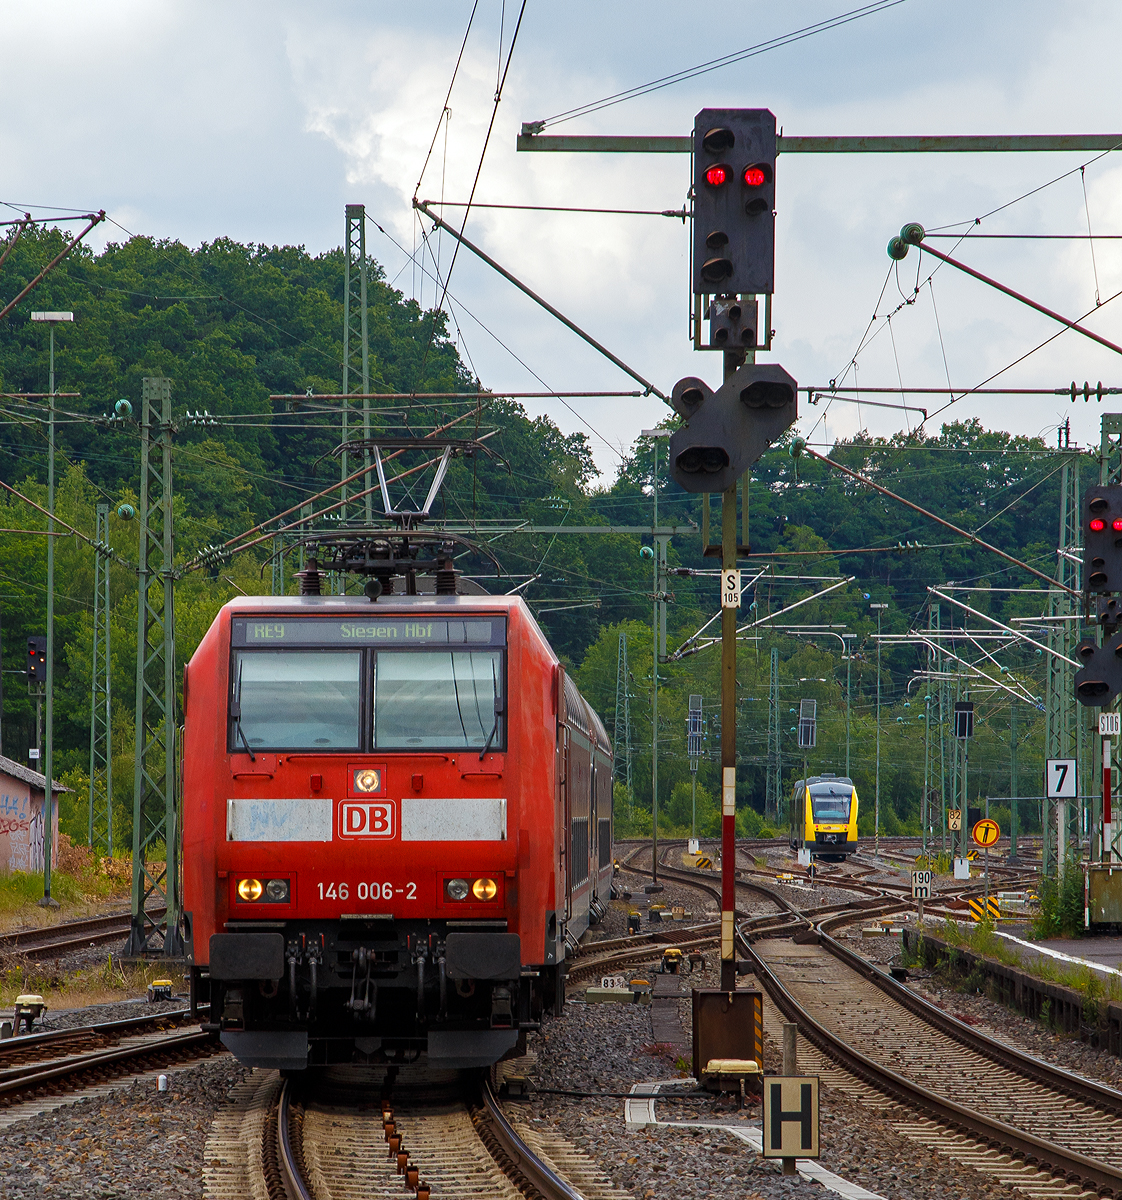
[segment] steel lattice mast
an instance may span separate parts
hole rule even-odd
[[[171,384],[168,378],[148,377],[143,380],[141,427],[141,468],[138,613],[133,834],[132,926],[125,953],[129,956],[160,954],[175,958],[184,954],[180,920],[176,767],[174,580]],[[150,897],[167,904],[164,916],[148,914],[147,903]],[[148,944],[162,930],[164,934],[162,949]]]
[[[1070,664],[1051,653],[1046,664],[1046,759],[1075,757],[1082,719],[1073,713],[1074,677]],[[1066,456],[1061,471],[1056,580],[1061,586],[1078,590],[1080,570],[1071,556],[1079,553],[1083,541],[1078,526],[1080,504],[1080,475],[1078,454]],[[1057,801],[1059,817],[1054,824],[1046,799],[1042,813],[1043,873],[1050,874],[1063,867],[1067,849],[1060,841],[1068,842],[1073,819],[1078,827],[1078,800],[1074,817],[1066,801]],[[1049,649],[1072,658],[1078,631],[1070,618],[1073,614],[1070,592],[1054,588],[1049,594]]]
[[[779,697],[778,648],[773,646],[770,655],[770,665],[766,799],[765,804],[765,815],[779,821],[782,803],[780,714],[779,709]]]
[[[370,381],[367,296],[368,286],[368,268],[365,244],[365,209],[363,204],[347,204],[345,211],[345,254],[343,357],[342,391],[346,397],[361,392],[363,437],[368,443],[371,437],[370,418]],[[362,489],[367,491],[364,508],[365,521],[369,525],[373,519],[373,495],[368,491],[373,485],[370,453],[368,448],[364,455],[365,476]],[[342,420],[342,444],[349,441],[348,425],[351,414],[351,402],[349,398],[343,402]],[[341,457],[341,478],[345,480],[349,476],[348,456],[345,450]],[[344,484],[340,498],[346,500],[349,486]],[[341,519],[346,523],[347,511],[345,505],[341,511]]]
[[[91,702],[89,813],[89,847],[111,857],[113,850],[112,799],[112,743],[110,621],[110,558],[99,547],[108,549],[109,529],[109,504],[104,502],[96,504],[96,539],[99,549],[95,556]]]

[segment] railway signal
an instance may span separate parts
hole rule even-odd
[[[776,118],[768,109],[704,109],[696,115],[693,134],[694,186],[693,289],[696,294],[720,295],[771,294],[774,289],[774,213],[776,144]],[[751,332],[750,346],[756,346],[754,319],[743,327]],[[731,324],[739,325],[743,312]]]
[[[1089,706],[1108,706],[1122,690],[1122,632],[1117,632],[1100,647],[1093,638],[1085,638],[1075,648],[1074,657],[1084,665],[1074,676],[1075,694],[1080,703]]]
[[[1084,547],[1083,570],[1084,590],[1087,595],[1122,591],[1122,485],[1098,485],[1088,488],[1084,495],[1082,509],[1082,531]]]
[[[46,679],[46,655],[47,637],[39,635],[27,637],[28,658],[27,665],[27,676],[29,683],[44,683]]]
[[[715,391],[698,377],[685,377],[675,385],[670,402],[685,422],[669,439],[671,475],[684,490],[694,493],[720,493],[735,485],[739,478],[797,419],[797,383],[779,364],[748,364],[739,368]]]

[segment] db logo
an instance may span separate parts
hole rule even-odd
[[[341,806],[340,836],[346,838],[391,838],[395,835],[394,806],[392,801],[344,801]]]

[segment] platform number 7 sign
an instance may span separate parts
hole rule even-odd
[[[1076,759],[1050,759],[1045,762],[1045,794],[1048,799],[1073,799],[1077,796]]]

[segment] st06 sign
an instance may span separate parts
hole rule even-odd
[[[392,838],[395,834],[395,806],[392,800],[348,800],[341,803],[338,835],[343,838]]]

